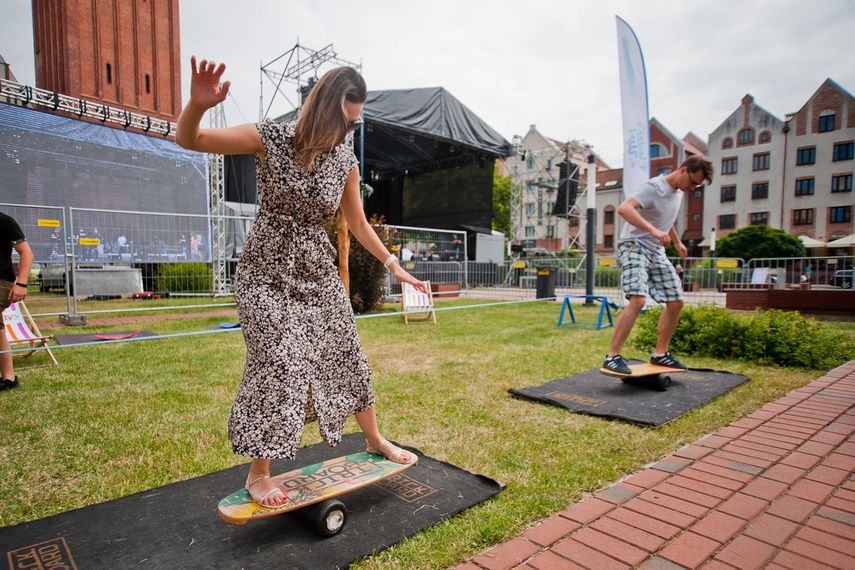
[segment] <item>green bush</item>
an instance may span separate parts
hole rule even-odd
[[[800,369],[826,370],[837,366],[855,357],[855,341],[844,334],[835,332],[822,323],[793,312],[773,310],[739,314],[722,307],[712,306],[684,307],[669,349],[678,354],[741,360],[766,365],[772,364]],[[636,326],[633,345],[642,350],[652,350],[655,346],[657,332],[656,327],[663,308],[655,308],[640,316]]]
[[[596,287],[619,287],[621,283],[621,272],[620,268],[613,266],[602,266],[595,268],[595,273],[594,278]]]
[[[158,274],[154,279],[154,290],[159,291],[167,290],[172,293],[180,292],[187,293],[211,293],[213,289],[213,279],[210,266],[203,263],[170,263],[159,265]]]
[[[350,239],[349,267],[350,281],[350,296],[351,304],[355,313],[361,313],[378,310],[382,307],[383,295],[383,287],[387,271],[381,262],[363,247],[353,235],[349,233]],[[384,222],[384,218],[373,215],[369,221],[380,239],[387,247],[391,248],[391,240]],[[339,262],[338,254],[337,221],[335,217],[326,224],[326,231],[331,242],[336,251],[336,266]]]

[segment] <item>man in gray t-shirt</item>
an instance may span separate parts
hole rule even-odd
[[[629,302],[616,321],[609,353],[604,360],[603,367],[619,374],[630,374],[631,370],[621,356],[623,346],[649,296],[666,306],[659,321],[656,347],[650,359],[650,363],[677,368],[688,368],[668,352],[669,343],[678,323],[683,304],[681,281],[665,253],[665,248],[670,242],[674,244],[681,259],[686,258],[687,252],[676,231],[675,224],[684,191],[692,190],[713,179],[712,161],[706,157],[690,156],[677,171],[651,179],[636,190],[617,209],[626,222],[618,241],[618,261],[621,267],[621,286]]]

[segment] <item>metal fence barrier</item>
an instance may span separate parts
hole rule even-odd
[[[128,296],[127,286],[135,292],[152,292],[152,297],[139,296],[141,301],[162,297],[155,302],[141,302],[136,310],[169,310],[234,306],[232,299],[212,303],[217,291],[212,279],[216,268],[225,265],[228,293],[233,292],[233,277],[244,240],[254,219],[253,215],[217,216],[226,229],[225,246],[212,246],[212,216],[160,213],[0,204],[1,210],[19,221],[35,256],[27,303],[33,315],[92,314],[127,311],[127,304],[110,303],[115,299]],[[417,278],[434,284],[438,299],[445,295],[484,299],[523,299],[536,297],[539,275],[549,273],[555,296],[586,295],[587,257],[547,257],[494,261],[470,261],[470,234],[466,232],[402,226],[384,226],[383,237],[404,268]],[[801,258],[765,259],[693,258],[671,260],[681,275],[685,302],[690,305],[709,304],[725,305],[727,289],[769,287],[817,290],[852,288],[855,256]],[[593,294],[622,307],[626,302],[620,287],[620,269],[612,257],[597,258]],[[387,277],[386,294],[391,298],[400,294],[400,285]],[[107,285],[110,280],[120,281],[124,290],[112,293]]]

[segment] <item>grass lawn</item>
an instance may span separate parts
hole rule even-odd
[[[414,447],[431,456],[503,482],[508,487],[496,497],[355,565],[359,568],[440,568],[453,566],[625,476],[821,376],[826,371],[801,371],[709,359],[683,358],[689,365],[747,374],[752,380],[722,397],[658,429],[574,414],[564,409],[511,397],[507,389],[529,387],[601,365],[613,329],[597,331],[556,327],[561,304],[537,302],[438,312],[438,324],[404,324],[400,317],[367,318],[356,321],[372,369],[381,431],[389,438]],[[60,365],[19,371],[22,389],[0,394],[0,412],[5,433],[0,445],[0,525],[12,525],[213,472],[249,461],[233,455],[227,439],[226,422],[242,371],[245,350],[241,333],[232,332],[55,350]],[[150,322],[142,327],[161,334],[203,331],[222,317]],[[128,330],[128,324],[66,329],[63,334]],[[596,321],[598,307],[573,307],[580,322]],[[302,445],[320,442],[316,425],[307,426]],[[484,303],[463,300],[438,302],[439,307]],[[646,358],[646,354],[627,348],[624,356]],[[853,326],[831,324],[853,335]],[[344,431],[358,431],[353,418]],[[43,353],[29,359],[47,361]]]

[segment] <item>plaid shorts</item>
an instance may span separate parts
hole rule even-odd
[[[618,245],[618,262],[621,267],[621,283],[624,293],[627,297],[635,295],[653,298],[658,304],[683,299],[681,282],[673,266],[664,253],[652,251],[635,242],[623,242]]]

